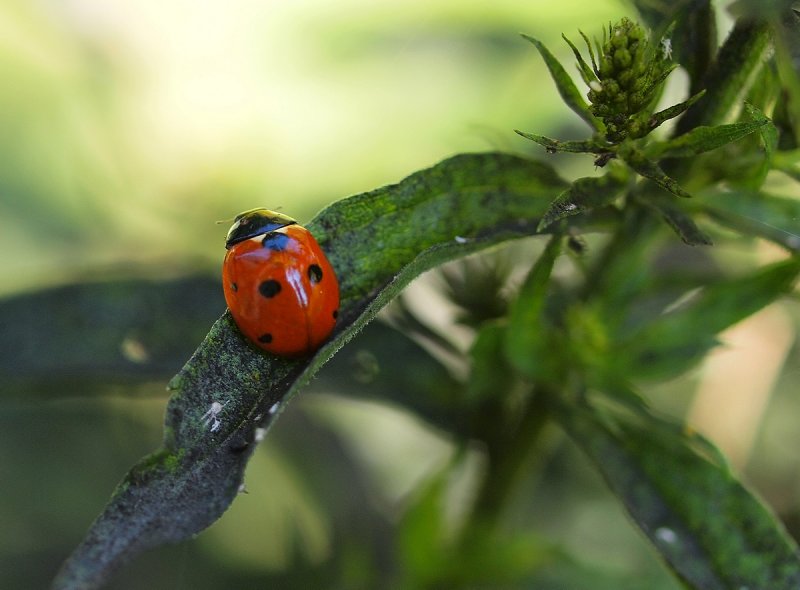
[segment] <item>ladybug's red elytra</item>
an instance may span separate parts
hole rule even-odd
[[[244,335],[261,348],[278,355],[294,357],[311,354],[329,337],[335,325],[339,306],[339,286],[333,268],[312,234],[290,217],[264,208],[259,208],[244,212],[237,216],[226,237],[226,254],[223,264],[223,289],[227,305],[234,320]]]

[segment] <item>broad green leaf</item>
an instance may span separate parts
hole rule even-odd
[[[588,105],[570,77],[555,56],[537,39],[523,34],[523,38],[534,44],[542,56],[562,99],[568,107],[592,127],[595,131],[603,131],[603,124],[591,112]]]
[[[515,130],[518,135],[531,140],[546,148],[549,153],[563,152],[604,154],[610,152],[610,147],[594,140],[576,141],[562,141],[531,133]]]
[[[697,435],[682,430],[676,425],[642,411],[630,414],[589,408],[563,406],[556,416],[575,443],[590,457],[636,523],[675,573],[691,588],[702,590],[756,589],[787,590],[800,588],[800,552],[781,524],[758,499],[735,478],[712,445]]]
[[[173,393],[167,409],[163,447],[132,468],[81,544],[63,566],[53,588],[99,588],[114,570],[143,549],[188,538],[214,522],[236,497],[248,459],[261,436],[282,407],[341,346],[352,337],[413,278],[433,266],[502,241],[531,234],[552,198],[567,186],[549,166],[501,153],[459,155],[392,185],[340,201],[325,210],[307,226],[323,246],[339,277],[341,290],[340,322],[330,341],[309,359],[280,359],[257,350],[242,338],[227,312],[214,325],[203,342],[169,386]],[[220,426],[212,432],[206,417],[216,401]]]
[[[800,199],[785,197],[754,191],[735,190],[709,194],[691,202],[693,206],[719,223],[748,236],[758,236],[774,242],[796,253],[800,251]]]
[[[553,362],[557,357],[552,348],[551,333],[548,329],[548,322],[545,316],[545,305],[550,283],[549,279],[561,246],[561,240],[555,235],[550,241],[528,274],[509,313],[509,324],[513,329],[506,330],[506,354],[512,365],[522,374],[534,379],[538,378],[550,381],[553,377]]]
[[[620,373],[642,378],[667,378],[676,376],[701,360],[705,353],[718,343],[716,337],[718,333],[764,307],[790,291],[800,271],[800,256],[768,266],[750,275],[710,285],[702,289],[683,306],[662,315],[635,333],[617,349],[616,356],[619,360]]]
[[[585,177],[576,180],[552,202],[543,216],[537,228],[538,231],[542,231],[556,221],[594,209],[609,205],[618,197],[628,181],[628,177],[621,168],[612,168],[609,173],[598,177]]]
[[[738,140],[769,124],[769,119],[760,119],[752,121],[722,125],[713,127],[703,126],[697,127],[682,135],[664,142],[655,142],[649,145],[646,152],[647,157],[656,159],[690,157],[719,148],[730,143]]]

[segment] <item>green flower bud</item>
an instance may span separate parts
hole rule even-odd
[[[606,139],[612,143],[617,143],[630,136],[639,137],[647,133],[646,126],[640,121],[646,121],[650,113],[644,111],[650,107],[671,65],[661,48],[665,42],[659,39],[657,48],[652,48],[644,28],[624,17],[617,23],[609,26],[602,43],[598,44],[599,54],[595,55],[588,39],[584,34],[591,58],[591,68],[580,58],[583,76],[590,88],[587,95],[592,113],[603,121],[606,128]]]

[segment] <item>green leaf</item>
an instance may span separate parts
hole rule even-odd
[[[775,126],[758,107],[750,103],[745,102],[745,109],[749,116],[755,121],[766,120],[767,124],[762,127],[758,130],[764,146],[767,158],[767,162],[771,161],[773,155],[778,148],[778,131]]]
[[[510,311],[508,320],[513,329],[506,330],[506,354],[512,365],[521,373],[533,379],[553,380],[554,375],[553,361],[558,357],[553,354],[551,336],[545,316],[545,306],[552,270],[561,247],[561,239],[554,235],[528,274]]]
[[[656,159],[682,157],[690,157],[719,148],[730,143],[738,140],[760,129],[769,124],[769,119],[757,119],[759,120],[722,125],[711,127],[703,126],[697,127],[686,133],[673,139],[663,142],[655,142],[649,145],[646,151],[647,157]]]
[[[587,85],[594,81],[599,81],[596,72],[588,65],[580,52],[574,44],[562,33],[562,37],[572,50],[577,62],[577,66],[582,78]],[[581,35],[585,38],[582,32]]]
[[[774,242],[793,252],[800,252],[800,200],[754,191],[735,190],[708,194],[692,202],[693,206],[719,223],[747,236],[758,236]]]
[[[675,134],[682,135],[701,125],[713,126],[722,123],[740,100],[742,93],[748,88],[748,83],[755,71],[763,65],[765,53],[770,46],[770,28],[766,23],[748,19],[739,19],[717,54],[716,59],[706,73],[703,83],[707,91],[704,97],[686,112],[676,125]]]
[[[629,142],[622,143],[618,152],[619,157],[625,161],[632,169],[642,176],[652,181],[660,187],[677,196],[684,198],[691,198],[691,195],[682,188],[677,181],[667,175],[660,167],[657,163],[650,159],[642,152],[636,148]]]
[[[621,169],[612,169],[610,173],[597,177],[586,177],[578,179],[552,202],[540,221],[537,231],[542,231],[556,221],[594,209],[611,204],[618,196],[627,183],[627,174],[621,173]]]
[[[469,435],[461,416],[456,410],[458,401],[463,399],[463,385],[429,352],[402,330],[398,330],[381,321],[370,323],[345,347],[330,360],[309,385],[306,392],[331,393],[342,396],[390,403],[408,409],[421,418],[446,432]]]
[[[718,343],[716,337],[718,333],[766,306],[790,291],[800,271],[800,257],[796,257],[768,266],[750,275],[706,286],[697,293],[684,305],[659,317],[634,334],[616,350],[616,355],[620,363],[620,373],[647,379],[676,376],[701,360],[705,353]]]
[[[778,129],[772,121],[768,119],[764,113],[752,103],[745,102],[745,110],[749,118],[753,120],[766,120],[769,122],[758,129],[759,135],[764,148],[764,157],[758,172],[752,180],[751,186],[756,189],[762,186],[771,168],[773,167],[774,155],[777,152],[779,139]],[[764,71],[769,71],[766,67]]]
[[[556,416],[574,441],[589,456],[634,520],[668,564],[689,587],[706,590],[726,590],[734,588],[795,589],[800,587],[800,561],[798,549],[780,523],[759,500],[736,479],[710,443],[674,424],[641,411],[635,413],[601,412],[596,408],[565,407]]]
[[[531,140],[546,148],[549,153],[563,152],[604,154],[611,152],[611,146],[599,142],[594,140],[576,141],[561,141],[537,134],[529,133],[518,130],[514,130],[518,135]]]
[[[549,166],[510,155],[488,153],[456,156],[393,185],[346,199],[329,207],[307,226],[315,234],[336,270],[342,291],[339,323],[330,341],[311,358],[290,360],[275,357],[255,349],[240,335],[227,312],[216,323],[195,353],[169,385],[173,393],[167,408],[163,448],[133,467],[83,541],[61,569],[53,588],[97,588],[107,580],[111,572],[143,549],[188,538],[216,521],[237,495],[248,458],[279,410],[345,342],[349,340],[392,298],[418,274],[438,264],[500,242],[532,233],[552,197],[567,186]],[[214,402],[220,405],[218,430],[211,432],[206,417]]]
[[[685,101],[669,107],[650,116],[647,122],[646,129],[648,133],[658,127],[666,121],[674,118],[682,114],[696,102],[705,94],[705,90],[702,90]]]
[[[72,388],[85,397],[90,391],[107,392],[109,383],[133,383],[168,378],[192,352],[196,343],[204,337],[208,325],[218,318],[225,305],[218,281],[204,275],[167,280],[147,280],[127,277],[105,282],[81,282],[23,294],[0,301],[0,375],[5,396],[17,389],[28,394],[30,385],[49,384],[41,390],[52,397],[65,395],[64,389],[52,387],[53,380],[68,375]]]
[[[523,34],[523,38],[535,45],[544,60],[562,99],[568,107],[592,127],[596,131],[603,132],[604,126],[591,112],[588,105],[570,77],[555,56],[537,39]]]
[[[485,324],[480,330],[470,350],[471,366],[470,376],[466,384],[467,402],[477,405],[488,399],[501,398],[508,395],[515,381],[515,374],[507,365],[504,346],[507,334],[506,325],[494,322]]]
[[[693,219],[688,215],[680,205],[671,199],[665,198],[660,195],[651,194],[639,200],[660,214],[664,220],[687,245],[694,246],[713,245],[711,238],[697,226]]]
[[[680,0],[668,3],[650,0],[633,0],[641,19],[657,34],[653,38],[663,38],[660,32],[664,31],[671,44],[674,61],[688,72],[692,93],[697,92],[718,47],[716,24],[716,16],[712,2],[708,0]],[[670,25],[675,25],[671,35],[666,31]]]

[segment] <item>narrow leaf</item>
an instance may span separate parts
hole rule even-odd
[[[773,166],[774,156],[778,148],[779,135],[776,125],[770,120],[766,116],[758,107],[751,103],[745,101],[745,110],[750,119],[755,120],[766,120],[769,122],[758,129],[759,134],[765,152],[763,160],[758,172],[752,180],[751,186],[756,189],[762,186],[770,170]]]
[[[652,143],[646,153],[648,157],[656,159],[680,157],[690,157],[719,148],[740,139],[769,124],[769,119],[760,119],[758,120],[729,124],[712,127],[704,126],[697,127],[682,135],[668,141]]]
[[[749,19],[739,19],[717,54],[716,59],[707,71],[703,84],[707,91],[704,97],[688,110],[684,116],[679,120],[675,130],[675,135],[681,135],[700,125],[717,125],[723,122],[734,107],[740,103],[740,97],[747,88],[748,82],[755,71],[762,66],[764,55],[770,44],[770,29],[768,24]]]
[[[653,114],[648,120],[647,127],[650,131],[654,130],[666,121],[674,118],[680,115],[690,107],[705,94],[705,90],[702,90],[685,101],[672,106]]]
[[[550,276],[561,247],[561,239],[554,235],[548,243],[545,249],[527,276],[509,313],[509,323],[514,329],[506,330],[506,353],[509,360],[521,373],[531,378],[547,379],[552,374],[551,359],[558,358],[553,353],[550,344],[550,336],[544,314]]]
[[[800,271],[800,258],[797,257],[771,265],[747,276],[710,285],[701,290],[692,300],[682,307],[660,316],[632,335],[616,352],[622,367],[621,373],[648,379],[674,377],[697,363],[717,342],[717,336],[720,332],[766,306],[790,291]]]
[[[595,464],[633,519],[668,564],[689,587],[706,590],[727,590],[733,588],[768,588],[772,590],[788,590],[800,587],[800,558],[797,546],[769,510],[733,476],[710,443],[644,411],[624,415],[620,412],[602,414],[596,409],[567,408],[557,414],[563,427]]]
[[[596,131],[603,131],[603,125],[591,112],[588,105],[571,78],[557,59],[541,42],[534,38],[523,34],[523,38],[535,45],[542,57],[555,83],[560,96],[567,106],[587,123]]]
[[[525,132],[518,130],[514,130],[518,135],[531,140],[546,148],[549,153],[563,152],[604,154],[610,152],[610,146],[594,140],[576,141],[562,141],[535,134]]]
[[[576,46],[562,33],[562,37],[571,48],[577,61],[577,67],[584,81],[588,85],[594,81],[598,81],[597,75],[589,66]]]
[[[599,177],[586,177],[578,179],[552,202],[543,216],[536,230],[541,231],[558,220],[590,210],[608,205],[616,199],[627,183],[626,174],[610,173]]]
[[[463,384],[453,376],[441,362],[403,331],[390,326],[383,322],[371,322],[345,347],[334,356],[308,385],[307,391],[391,403],[407,409],[436,427],[446,432],[467,436],[469,431],[453,410],[457,401],[463,398]]]
[[[620,146],[618,154],[632,169],[642,176],[652,181],[662,188],[679,197],[686,198],[691,198],[691,195],[682,188],[677,181],[667,175],[660,167],[657,163],[645,156],[645,154],[638,150],[630,144],[626,142]]]
[[[11,384],[52,383],[52,379],[70,375],[70,381],[80,382],[81,395],[88,394],[87,388],[107,392],[109,381],[128,383],[168,378],[193,350],[195,343],[203,338],[210,323],[217,319],[225,304],[218,281],[204,275],[165,280],[148,280],[129,278],[105,282],[81,282],[23,294],[0,301],[0,379],[4,384],[4,395],[14,390]],[[58,396],[65,392],[48,386],[49,395]],[[163,329],[168,323],[172,330]]]
[[[435,265],[502,241],[531,234],[552,197],[567,186],[550,167],[511,155],[488,153],[457,156],[395,184],[341,201],[329,207],[308,225],[324,249],[339,276],[341,291],[340,321],[331,340],[311,358],[290,360],[274,357],[255,349],[242,338],[227,312],[216,322],[204,341],[169,386],[173,393],[167,409],[163,448],[133,467],[83,541],[62,568],[54,584],[55,589],[96,588],[105,583],[113,571],[141,551],[162,543],[183,540],[215,522],[237,495],[246,463],[258,440],[282,407],[345,342],[349,340],[393,297],[416,276]],[[206,419],[214,402],[222,406],[216,414],[220,424],[213,432]]]
[[[713,245],[712,239],[696,225],[694,221],[684,210],[684,209],[672,200],[660,196],[652,194],[641,200],[646,205],[650,207],[660,214],[666,223],[671,227],[684,243],[691,246],[704,246]]]
[[[507,330],[504,324],[489,322],[482,326],[470,350],[470,375],[466,385],[466,402],[477,406],[491,398],[501,398],[508,395],[515,378],[514,372],[509,369],[504,352],[504,346]]]
[[[697,210],[708,215],[717,222],[747,236],[758,236],[774,242],[793,252],[800,252],[800,200],[761,192],[737,190],[733,191],[706,195],[691,204],[697,206]]]

